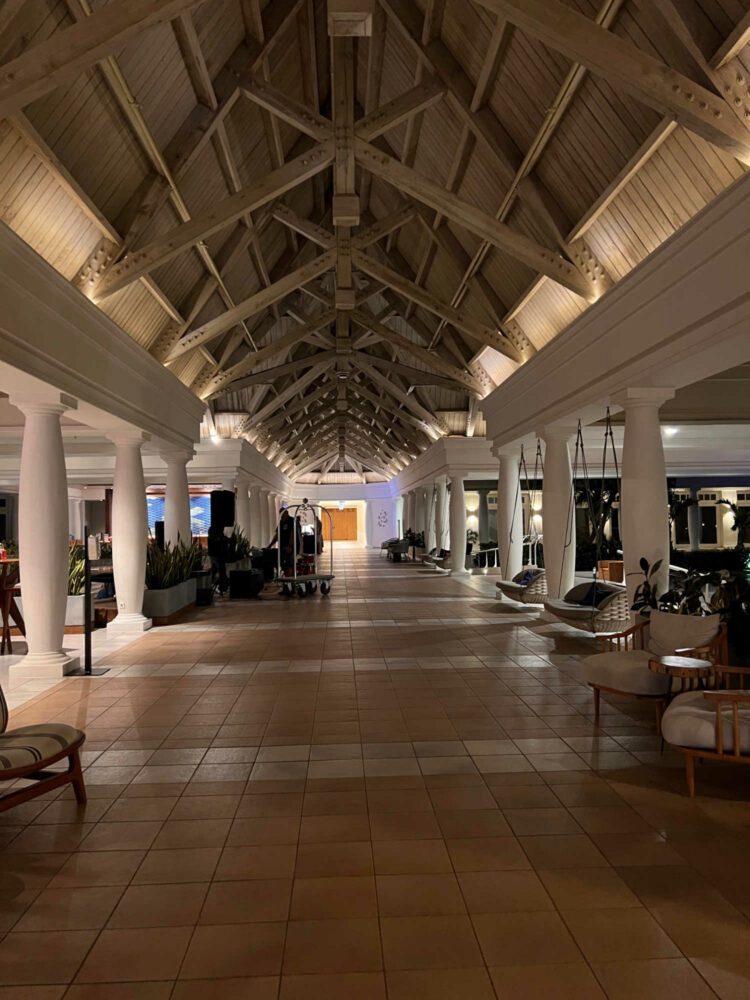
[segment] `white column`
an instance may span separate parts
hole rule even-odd
[[[186,467],[192,456],[192,452],[184,451],[171,451],[161,455],[167,464],[165,506],[165,542],[175,546],[180,542],[186,546],[190,546],[192,540],[191,527],[189,487]]]
[[[263,539],[262,534],[262,508],[260,487],[256,485],[250,485],[250,534],[251,544],[255,547],[259,548],[263,546],[267,543],[268,539]]]
[[[428,553],[436,547],[436,525],[434,513],[434,484],[428,484],[426,489],[425,512],[425,548]]]
[[[366,549],[372,548],[372,504],[366,500],[364,502],[364,545]]]
[[[489,540],[489,519],[488,496],[488,490],[480,488],[478,491],[478,534],[480,543],[487,543]]]
[[[270,528],[268,493],[268,489],[260,488],[260,521],[261,547],[266,547],[273,536],[273,532]]]
[[[248,480],[239,476],[237,480],[237,487],[235,513],[235,519],[237,527],[242,532],[246,539],[252,543],[252,528],[251,505],[250,498],[248,492]]]
[[[551,598],[562,598],[574,586],[576,545],[572,473],[569,448],[569,442],[575,431],[569,426],[548,426],[541,434],[545,442],[543,493],[543,545],[548,593]]]
[[[450,476],[450,537],[451,567],[453,575],[469,575],[465,567],[466,557],[466,509],[463,476]]]
[[[423,487],[419,487],[415,492],[415,506],[414,529],[417,532],[424,532],[425,528],[425,492]]]
[[[624,567],[630,600],[643,577],[638,563],[644,556],[652,566],[658,560],[662,560],[662,567],[656,578],[656,589],[659,594],[668,588],[669,541],[668,500],[665,463],[659,418],[659,407],[674,395],[674,391],[667,388],[629,388],[615,401],[625,409],[621,488],[621,530],[624,558]]]
[[[118,616],[106,627],[112,632],[142,632],[151,628],[153,622],[142,615],[144,592],[148,525],[146,496],[143,474],[141,450],[143,436],[134,432],[131,436],[112,436],[116,449],[112,511],[112,551]]]
[[[498,474],[497,529],[501,576],[509,581],[523,569],[523,521],[522,498],[519,487],[518,470],[518,458],[510,451],[500,450],[498,454],[499,467]]]
[[[442,549],[448,549],[450,544],[445,529],[445,515],[447,504],[447,482],[445,477],[440,477],[436,483],[435,522],[435,544],[438,555]]]
[[[60,677],[78,667],[78,659],[67,655],[63,650],[67,589],[69,534],[67,483],[60,419],[61,414],[76,403],[58,394],[57,399],[11,397],[12,403],[24,412],[25,418],[20,469],[18,515],[19,551],[24,617],[26,626],[28,653],[11,671],[20,677]]]

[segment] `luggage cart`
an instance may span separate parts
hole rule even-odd
[[[280,543],[282,510],[277,525],[277,537],[279,541],[277,561],[277,572],[283,595],[291,597],[295,594],[301,598],[316,593],[319,585],[321,596],[328,596],[334,576],[333,569],[333,520],[329,511],[317,504],[310,504],[306,497],[302,503],[285,508],[289,516],[299,520],[302,531],[302,546],[300,550],[296,529],[292,531],[293,545],[293,560],[291,566],[282,568],[282,551]],[[330,551],[327,559],[321,550],[323,541],[322,516],[328,517],[330,544]]]

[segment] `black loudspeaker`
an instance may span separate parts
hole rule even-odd
[[[154,537],[157,547],[163,550],[165,543],[165,537],[164,520],[156,520],[154,523]]]
[[[259,570],[251,569],[253,570],[243,571],[234,570],[229,574],[230,584],[230,589],[229,594],[231,599],[250,599],[258,597],[263,589],[264,585],[264,578],[263,573]]]
[[[233,491],[219,490],[211,491],[210,498],[211,524],[213,527],[224,528],[233,526],[235,519],[235,495]]]

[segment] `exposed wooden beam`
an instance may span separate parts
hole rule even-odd
[[[416,210],[411,206],[406,206],[378,220],[371,225],[359,231],[352,239],[352,248],[362,250],[378,242],[409,223],[416,217]]]
[[[317,146],[287,163],[250,186],[220,202],[205,212],[178,226],[125,258],[112,268],[96,288],[94,299],[99,300],[127,285],[141,275],[160,266],[195,244],[234,222],[248,212],[252,211],[273,200],[330,165],[333,160],[333,142],[327,142]]]
[[[485,56],[470,104],[471,111],[476,112],[487,103],[492,85],[496,78],[512,35],[513,27],[509,21],[503,16],[498,16],[495,23]]]
[[[239,84],[241,93],[249,99],[276,117],[291,125],[299,131],[320,142],[331,138],[333,127],[329,120],[314,112],[307,106],[289,97],[268,83],[254,79],[244,79]]]
[[[750,42],[750,10],[742,18],[733,30],[714,54],[709,61],[710,65],[715,69],[719,69],[740,53]]]
[[[21,55],[0,67],[0,118],[5,117],[65,83],[148,28],[173,19],[186,10],[199,4],[203,0],[119,0],[116,4],[100,9],[84,21],[54,33],[44,41],[25,50]]]
[[[359,119],[355,125],[355,132],[358,137],[368,142],[401,124],[415,114],[420,113],[439,101],[446,95],[445,87],[438,81],[428,80],[414,87],[385,105]]]
[[[457,310],[417,285],[359,251],[354,251],[354,265],[376,279],[389,285],[393,290],[455,326],[483,346],[492,346],[497,350],[516,361],[520,360],[518,352],[501,334],[465,313]]]
[[[614,34],[559,0],[477,0],[481,5],[511,20],[515,25],[553,49],[624,89],[663,114],[668,114],[681,124],[746,163],[750,163],[750,132],[730,111],[723,99],[634,46],[631,42]]]
[[[423,44],[428,44],[440,35],[441,31],[445,8],[446,0],[427,0],[425,7],[425,13],[422,34],[422,40]]]
[[[286,274],[277,281],[255,293],[220,315],[184,335],[169,356],[173,359],[200,345],[204,344],[226,332],[241,321],[257,314],[274,303],[279,301],[292,291],[333,267],[335,263],[335,252],[329,251],[297,269]]]
[[[213,398],[219,391],[230,387],[232,383],[244,375],[253,371],[257,366],[275,356],[281,352],[307,340],[311,334],[331,324],[335,318],[334,310],[330,310],[311,322],[297,327],[282,335],[271,343],[254,352],[249,352],[239,361],[227,369],[216,374],[205,386],[200,394],[203,399]]]
[[[353,365],[369,375],[371,379],[413,413],[434,436],[441,436],[448,431],[438,417],[424,407],[411,395],[405,392],[398,387],[393,379],[389,379],[380,372],[372,363],[364,360],[360,355],[352,360]]]
[[[354,140],[357,160],[363,168],[382,178],[413,198],[430,206],[532,269],[545,274],[574,292],[591,301],[598,296],[592,284],[583,278],[575,266],[566,261],[560,254],[539,245],[534,240],[498,221],[478,207],[447,191],[394,158],[359,140]]]
[[[273,205],[270,213],[273,218],[317,245],[327,250],[335,248],[335,236],[326,229],[309,219],[302,219],[290,208],[279,201]]]
[[[386,30],[386,18],[384,9],[380,4],[376,3],[373,16],[372,34],[368,41],[365,83],[364,112],[368,114],[375,110],[379,105],[383,71]],[[365,173],[362,177],[360,188],[361,211],[365,211],[369,206],[372,181],[372,174]]]
[[[470,394],[481,395],[481,388],[473,377],[435,354],[417,345],[401,334],[360,310],[355,310],[352,314],[353,320],[365,329],[373,332],[378,338],[395,345],[407,352],[424,364],[441,372]]]
[[[278,396],[248,418],[248,426],[253,426],[260,423],[282,406],[286,404],[288,400],[301,391],[318,378],[332,365],[333,359],[322,361],[317,361],[305,374],[281,391]],[[316,361],[320,356],[313,356],[312,360]]]

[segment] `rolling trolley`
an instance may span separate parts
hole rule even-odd
[[[277,562],[278,580],[282,587],[282,595],[290,597],[295,594],[301,598],[316,593],[319,587],[322,596],[328,596],[334,576],[333,569],[333,520],[329,511],[317,504],[310,504],[306,497],[301,504],[290,506],[284,510],[294,520],[299,519],[302,541],[301,550],[298,544],[298,534],[296,530],[292,530],[293,548],[293,560],[290,566],[282,568],[282,549],[279,543]],[[322,551],[323,543],[322,516],[328,519],[330,543],[330,552],[325,558]],[[277,538],[281,538],[281,511],[277,525]]]

